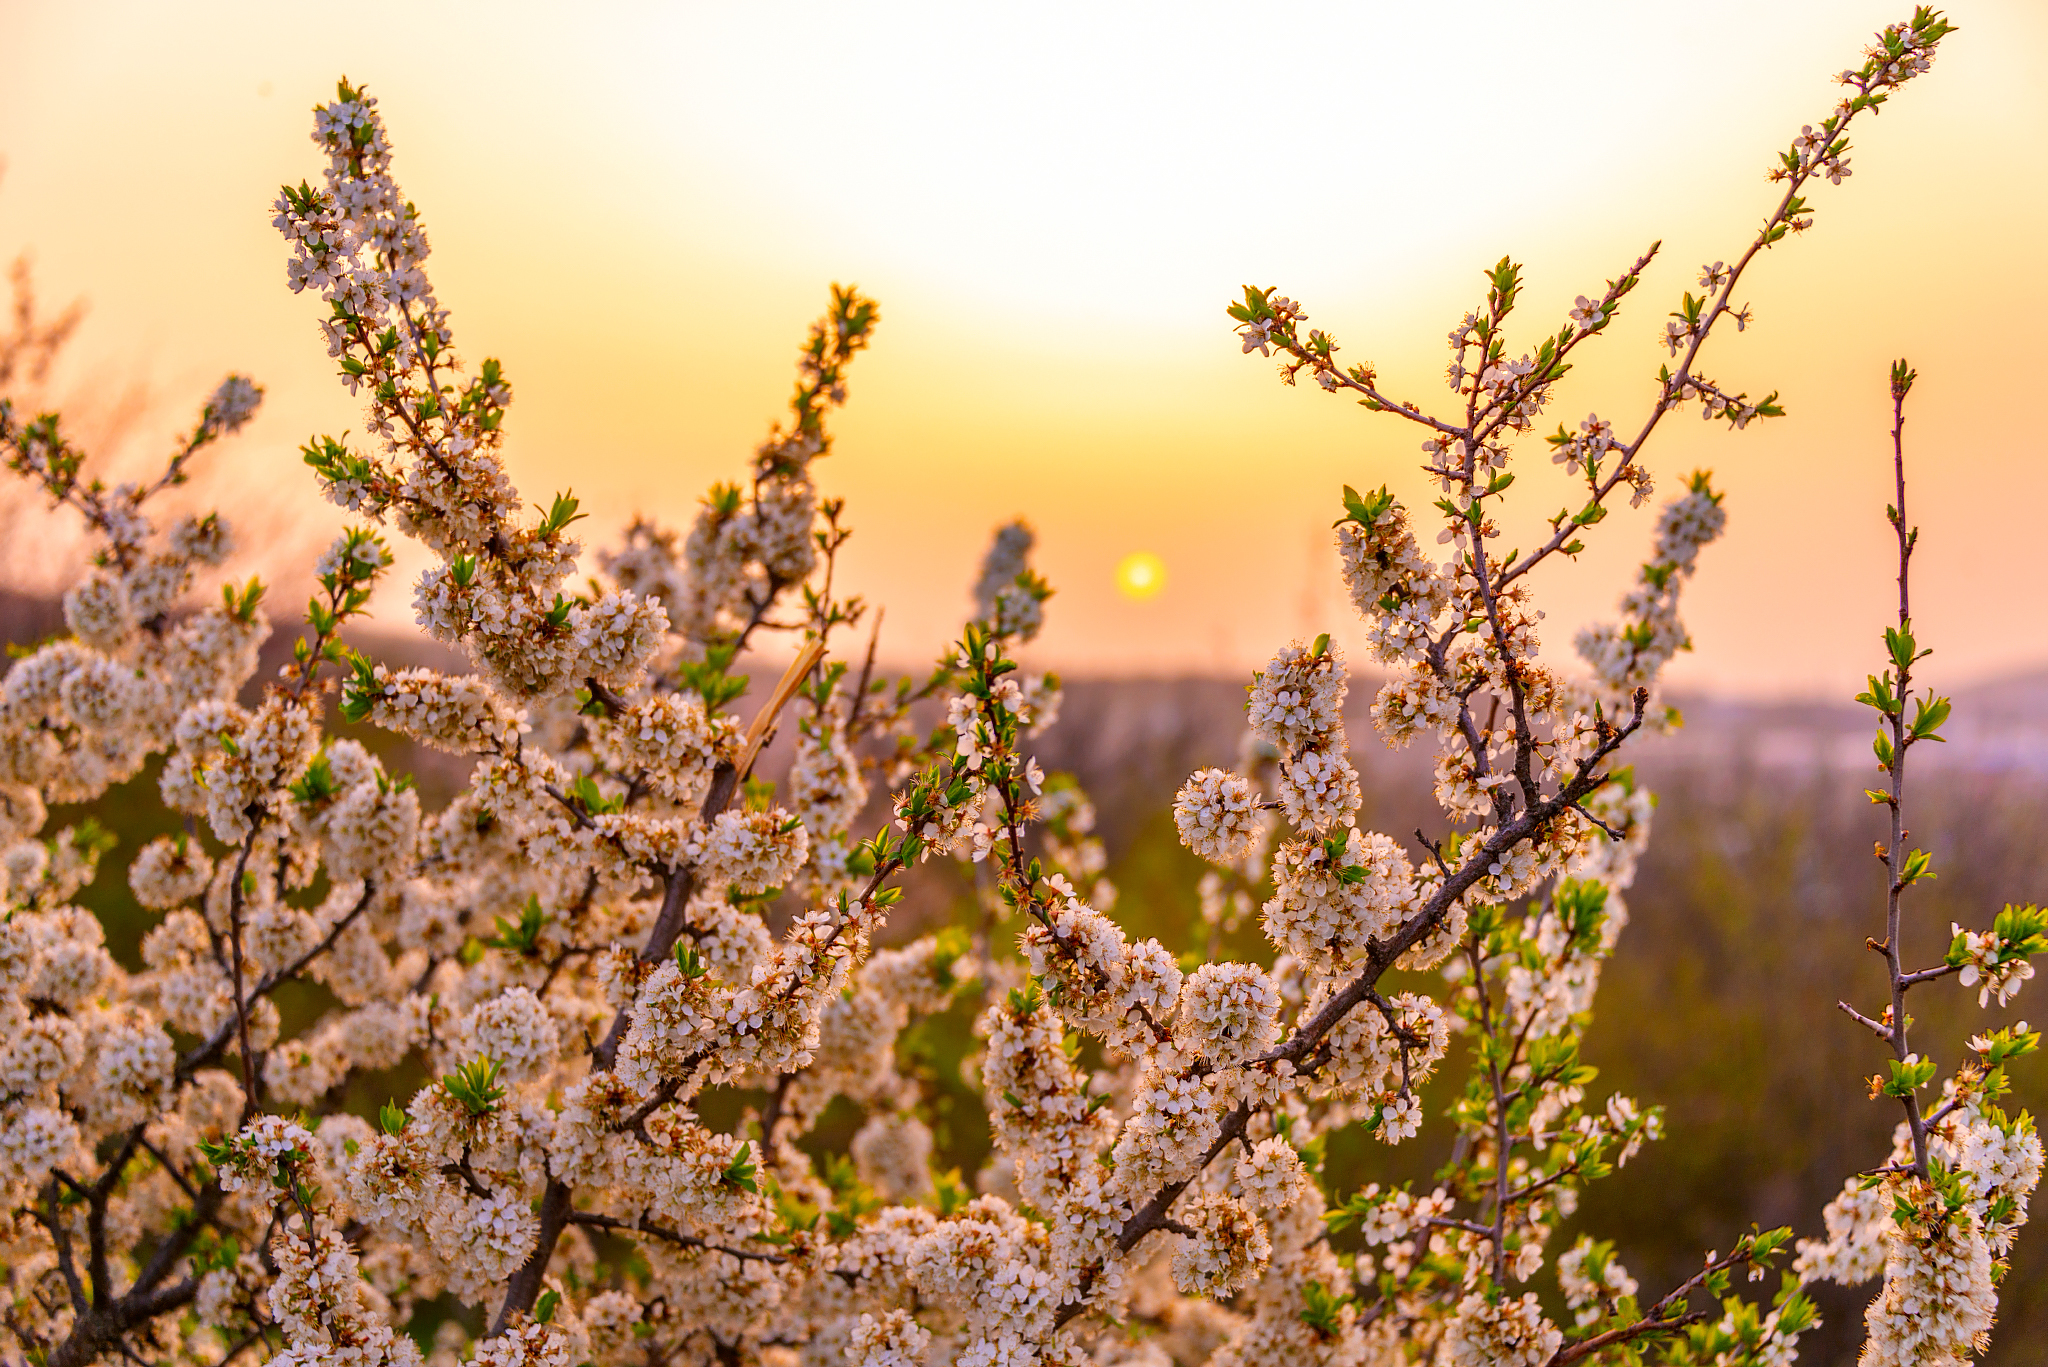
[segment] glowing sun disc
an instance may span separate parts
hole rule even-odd
[[[1165,567],[1161,558],[1153,553],[1140,551],[1125,556],[1116,566],[1115,579],[1118,590],[1125,596],[1135,601],[1143,601],[1154,597],[1164,589],[1166,577]]]

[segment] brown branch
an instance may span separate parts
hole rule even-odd
[[[874,668],[880,628],[884,609],[877,605],[871,623],[870,637],[865,654],[862,668],[852,696],[853,700],[846,726],[848,742],[856,741],[860,734],[862,714]]]
[[[508,1283],[505,1297],[487,1337],[497,1337],[505,1331],[514,1315],[530,1311],[537,1299],[556,1244],[572,1213],[572,1195],[567,1185],[557,1179],[549,1181],[539,1206],[539,1229],[535,1251],[513,1275]]]
[[[156,1316],[189,1304],[197,1294],[198,1279],[189,1278],[179,1283],[141,1295],[130,1295],[115,1299],[78,1316],[69,1335],[48,1356],[46,1367],[84,1367],[118,1345],[130,1330]]]
[[[1642,1320],[1631,1325],[1611,1330],[1578,1343],[1562,1348],[1548,1360],[1547,1367],[1563,1367],[1608,1347],[1656,1334],[1675,1333],[1713,1317],[1714,1311],[1692,1310],[1670,1320]]]
[[[577,1226],[597,1228],[628,1235],[647,1235],[679,1246],[724,1254],[743,1261],[753,1261],[776,1265],[785,1264],[788,1260],[785,1256],[742,1249],[716,1243],[660,1226],[639,1222],[629,1222],[594,1213],[574,1212],[568,1218],[569,1223]]]
[[[1893,1037],[1893,1028],[1864,1015],[1844,1001],[1838,1001],[1837,1005],[1840,1010],[1871,1031],[1881,1040],[1889,1043]]]
[[[244,961],[241,936],[241,915],[244,903],[244,881],[247,865],[252,855],[256,831],[253,825],[250,834],[244,839],[230,886],[229,926],[232,955],[231,982],[235,1012],[235,1024],[240,1046],[245,1094],[243,1108],[244,1120],[257,1106],[256,1073],[248,1035],[247,1002],[244,991]]]
[[[1901,986],[1909,988],[1919,984],[1939,979],[1960,971],[1964,965],[1944,965],[1938,967],[1905,974],[1900,979]]]
[[[1883,949],[1889,976],[1891,1025],[1884,1036],[1901,1064],[1910,1056],[1909,1019],[1905,1010],[1906,976],[1902,966],[1901,936],[1903,883],[1900,877],[1907,856],[1905,816],[1906,759],[1913,740],[1905,715],[1912,679],[1912,659],[1898,665],[1896,706],[1879,725],[1891,732],[1892,752],[1886,768],[1889,780],[1888,835],[1884,848],[1888,873],[1886,900],[1887,934]],[[1891,390],[1894,412],[1892,437],[1896,503],[1887,510],[1897,540],[1898,630],[1902,635],[1910,631],[1910,562],[1918,531],[1908,528],[1903,444],[1904,402],[1913,380],[1902,361],[1893,371]],[[1917,1093],[1908,1089],[1900,1099],[1912,1138],[1915,1173],[1925,1179],[1929,1169],[1927,1128]]]

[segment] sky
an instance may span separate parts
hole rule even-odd
[[[841,580],[887,607],[885,657],[929,657],[956,628],[991,528],[1022,515],[1039,533],[1038,566],[1058,588],[1038,657],[1075,673],[1241,672],[1296,635],[1361,641],[1328,540],[1344,483],[1428,501],[1414,430],[1321,393],[1282,387],[1269,361],[1241,355],[1222,308],[1247,283],[1280,287],[1399,395],[1446,407],[1444,334],[1484,293],[1479,272],[1507,253],[1526,267],[1521,337],[1536,338],[1655,240],[1664,246],[1630,307],[1562,386],[1548,418],[1639,424],[1663,353],[1655,335],[1702,263],[1738,256],[1777,196],[1763,173],[1794,133],[1828,113],[1871,31],[1908,11],[1894,0],[1238,5],[381,4],[0,4],[0,257],[28,250],[46,303],[83,299],[88,315],[49,390],[120,469],[164,447],[229,369],[266,385],[267,407],[202,481],[264,555],[305,557],[338,527],[295,454],[309,434],[362,428],[316,337],[317,302],[289,294],[269,207],[280,182],[319,177],[309,110],[343,73],[381,98],[402,183],[434,240],[433,276],[464,355],[501,357],[515,388],[506,459],[530,502],[573,488],[600,543],[638,513],[683,528],[708,484],[735,477],[786,400],[797,343],[838,280],[878,297],[883,319],[817,477],[854,525]],[[1762,256],[1743,283],[1757,323],[1709,342],[1700,369],[1732,389],[1780,392],[1789,416],[1745,430],[1669,418],[1644,456],[1668,493],[1701,466],[1727,491],[1728,536],[1705,554],[1684,610],[1696,647],[1673,668],[1679,684],[1755,696],[1844,695],[1875,667],[1891,586],[1887,363],[1903,354],[1921,371],[1907,424],[1918,625],[1938,679],[1959,685],[2048,665],[2048,622],[2034,584],[2048,471],[2028,322],[2048,312],[2048,8],[2030,0],[1955,4],[1935,69],[1856,130],[1850,179],[1815,194],[1816,229]],[[1588,553],[1538,582],[1550,652],[1611,609],[1653,534],[1650,507],[1603,523]],[[39,513],[7,523],[7,576],[32,588],[76,572],[75,550]],[[1540,443],[1529,443],[1509,544],[1569,497]],[[1164,586],[1144,599],[1118,592],[1117,564],[1156,555]],[[409,593],[392,588],[380,610],[402,623]]]

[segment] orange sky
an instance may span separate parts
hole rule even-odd
[[[325,538],[334,526],[294,454],[308,433],[361,427],[314,335],[315,303],[289,295],[267,207],[279,181],[317,175],[307,110],[343,71],[382,97],[403,183],[433,235],[435,278],[465,354],[502,356],[517,390],[507,455],[529,498],[573,486],[599,535],[639,510],[682,525],[706,483],[733,475],[785,398],[795,346],[835,278],[877,294],[885,316],[820,483],[850,500],[849,581],[889,605],[889,654],[926,655],[954,625],[990,526],[1021,512],[1041,531],[1041,567],[1061,589],[1040,654],[1074,670],[1241,669],[1296,633],[1355,635],[1326,539],[1341,482],[1425,496],[1408,427],[1276,380],[1268,363],[1239,356],[1221,307],[1245,281],[1281,286],[1400,395],[1442,401],[1443,333],[1483,292],[1477,271],[1508,251],[1527,267],[1526,333],[1555,329],[1564,308],[1660,236],[1667,246],[1633,308],[1563,388],[1552,418],[1640,420],[1662,315],[1704,261],[1735,256],[1773,199],[1762,175],[1774,151],[1837,98],[1829,79],[1903,3],[1856,0],[1687,4],[972,6],[33,4],[1,0],[0,254],[31,246],[47,299],[87,298],[91,311],[56,393],[102,407],[139,385],[149,400],[135,442],[164,442],[223,370],[245,369],[270,388],[267,411],[229,453],[227,500],[283,537]],[[1860,129],[1849,182],[1819,191],[1817,231],[1763,258],[1746,282],[1758,325],[1710,344],[1702,369],[1735,388],[1782,389],[1791,417],[1737,435],[1681,417],[1648,453],[1668,490],[1702,464],[1728,489],[1729,537],[1707,553],[1686,614],[1697,644],[1679,679],[1763,694],[1841,693],[1871,666],[1889,594],[1884,369],[1901,352],[1923,373],[1911,416],[1920,629],[1954,683],[2048,663],[2035,570],[2048,444],[2029,404],[2046,388],[2021,336],[2048,308],[2048,8],[2010,0],[1950,7],[1960,26],[1932,72]],[[1609,519],[1593,552],[1543,585],[1554,647],[1609,605],[1649,536],[1648,512]],[[1143,604],[1116,595],[1112,568],[1135,549],[1164,558],[1168,588]],[[1564,502],[1544,455],[1530,450],[1524,508],[1533,517]]]

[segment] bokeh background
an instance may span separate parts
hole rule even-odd
[[[1410,429],[1315,392],[1283,390],[1266,361],[1240,356],[1221,309],[1245,282],[1281,287],[1403,397],[1442,400],[1443,338],[1504,252],[1527,267],[1526,334],[1538,335],[1655,239],[1665,246],[1627,312],[1570,379],[1551,417],[1641,421],[1664,314],[1705,263],[1738,255],[1776,195],[1763,176],[1775,152],[1838,98],[1830,80],[1904,4],[1853,0],[1417,5],[470,5],[0,4],[0,256],[30,250],[45,307],[85,304],[84,324],[32,402],[60,406],[111,471],[156,458],[227,369],[267,386],[265,411],[189,492],[230,512],[249,544],[240,561],[283,587],[336,527],[295,454],[309,434],[361,428],[316,339],[314,302],[289,295],[268,207],[279,183],[318,176],[308,110],[343,72],[381,97],[464,354],[502,356],[516,388],[507,455],[530,498],[573,487],[600,542],[636,513],[681,526],[707,483],[733,476],[784,400],[794,348],[834,280],[860,283],[884,308],[820,483],[850,501],[846,581],[888,606],[884,658],[927,659],[956,627],[990,527],[1023,514],[1059,594],[1034,659],[1075,681],[1049,756],[1092,785],[1131,930],[1189,944],[1196,862],[1175,844],[1164,805],[1187,768],[1234,755],[1243,673],[1291,635],[1356,638],[1327,538],[1340,483],[1422,493]],[[1646,1288],[1668,1283],[1753,1220],[1818,1232],[1820,1203],[1882,1147],[1890,1115],[1860,1097],[1872,1049],[1832,1003],[1877,981],[1854,947],[1880,924],[1862,721],[1850,707],[1890,605],[1885,365],[1902,354],[1921,369],[1910,422],[1918,627],[1959,710],[1916,825],[1943,873],[1914,930],[1932,956],[1948,925],[2047,894],[2048,650],[2035,566],[2048,473],[2030,328],[2048,304],[2048,9],[2031,0],[1953,4],[1959,25],[1932,73],[1859,128],[1848,182],[1816,192],[1817,228],[1765,255],[1744,283],[1757,325],[1709,344],[1703,370],[1733,388],[1781,392],[1791,415],[1736,435],[1688,417],[1666,425],[1650,460],[1668,488],[1701,465],[1727,490],[1730,525],[1687,596],[1695,649],[1673,669],[1691,725],[1642,761],[1664,804],[1588,1051],[1607,1083],[1670,1106],[1673,1137],[1589,1197],[1584,1224],[1613,1235]],[[67,527],[11,487],[0,495],[0,607],[8,640],[34,639],[83,554]],[[1542,585],[1553,644],[1606,611],[1652,529],[1649,510],[1608,520],[1586,556]],[[2025,1233],[1990,1363],[2048,1363],[2048,1228]],[[1374,826],[1405,831],[1430,815],[1426,771],[1356,731]],[[1861,1293],[1835,1297],[1806,1361],[1853,1361]],[[1333,1155],[1357,1181],[1426,1170],[1415,1149]],[[1136,552],[1157,556],[1164,588],[1142,599],[1118,591],[1114,568]],[[987,1141],[964,1091],[947,1152],[971,1171]],[[1927,1012],[1945,1058],[1982,1019],[1973,1002]],[[1540,455],[1522,468],[1531,518],[1566,498]],[[404,652],[408,594],[385,594],[378,649]],[[132,842],[147,835],[146,787],[132,786],[115,822]],[[942,1075],[964,1042],[955,1019],[922,1039]],[[113,878],[93,893],[110,919],[139,917]],[[961,890],[938,882],[915,902],[935,916]],[[2039,1067],[2021,1100],[2048,1106]]]

